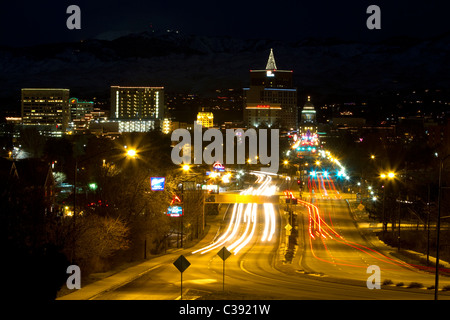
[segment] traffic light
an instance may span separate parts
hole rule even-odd
[[[300,186],[301,181],[299,178],[297,181],[298,186],[299,184]]]

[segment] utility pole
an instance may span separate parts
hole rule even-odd
[[[449,157],[450,157],[450,154],[440,160],[439,164],[439,168],[438,199],[438,208],[437,225],[436,254],[435,280],[435,294],[434,296],[435,300],[438,300],[438,295],[439,273],[439,249],[440,241],[439,239],[440,235],[440,231],[441,209],[441,200],[442,194],[441,196],[442,182],[442,173],[444,161]]]

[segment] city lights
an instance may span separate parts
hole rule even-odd
[[[383,6],[384,31],[361,31],[380,18],[361,7],[334,13],[339,6],[318,6],[314,2],[223,5],[210,11],[210,5],[186,3],[163,6],[148,2],[120,7],[116,13],[109,4],[102,11],[88,1],[82,3],[83,14],[96,14],[100,23],[108,17],[116,31],[85,23],[82,34],[63,25],[52,29],[45,11],[61,20],[67,12],[27,5],[8,6],[5,24],[22,28],[7,28],[0,51],[3,85],[0,89],[1,125],[0,195],[5,293],[22,304],[37,300],[171,300],[169,305],[151,302],[143,316],[161,314],[170,319],[182,316],[221,318],[221,314],[258,314],[259,301],[269,300],[271,317],[282,320],[297,311],[298,316],[307,316],[316,306],[278,308],[276,300],[425,300],[450,299],[450,198],[449,151],[450,141],[449,34],[444,17],[448,10],[418,10],[416,6],[393,3]],[[233,18],[229,36],[214,35],[228,18]],[[73,286],[71,270],[78,270],[88,282]],[[408,17],[420,22],[420,38],[408,24]],[[329,309],[330,313],[350,316],[355,309]],[[175,32],[164,26],[175,23],[187,28]],[[40,21],[33,31],[24,16]],[[343,24],[327,15],[316,19],[326,8]],[[399,314],[416,310],[398,305]],[[144,25],[143,32],[122,33]],[[311,19],[295,19],[305,11]],[[212,306],[209,300],[230,301]],[[392,310],[380,310],[382,316],[390,316]],[[325,318],[323,306],[315,316]],[[433,309],[424,309],[427,314],[439,314]],[[268,35],[284,38],[268,41]],[[275,314],[285,309],[286,316]]]
[[[392,171],[385,173],[381,173],[380,176],[380,178],[384,179],[389,178],[387,179],[392,179],[396,177],[396,174],[393,172]]]
[[[135,149],[128,149],[127,152],[126,151],[128,157],[135,157],[136,155],[137,154]]]

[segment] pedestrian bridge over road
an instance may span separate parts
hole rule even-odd
[[[268,203],[279,204],[279,196],[277,195],[270,196],[256,195],[252,195],[230,194],[211,194],[206,197],[205,202],[208,203],[254,203],[261,204]]]

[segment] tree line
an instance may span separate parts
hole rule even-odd
[[[185,218],[182,231],[178,218],[169,217],[165,213],[175,194],[181,195],[181,184],[184,178],[180,167],[173,164],[170,158],[170,138],[155,130],[155,132],[123,134],[115,139],[92,136],[67,136],[55,139],[43,139],[30,131],[23,135],[22,147],[39,163],[52,167],[56,186],[66,186],[55,190],[52,205],[42,196],[40,184],[31,188],[24,183],[24,179],[15,179],[8,170],[8,163],[2,169],[0,209],[2,246],[5,254],[4,274],[11,274],[7,281],[9,290],[35,298],[54,299],[59,288],[64,285],[67,278],[66,269],[71,263],[80,266],[83,278],[94,272],[104,272],[126,262],[138,261],[153,254],[158,254],[179,243],[174,235],[185,234],[187,239],[198,238],[201,234],[203,192],[196,190],[184,193]],[[151,191],[150,186],[151,176],[166,177],[165,191]],[[135,157],[126,156],[126,150],[131,148],[138,150]]]

